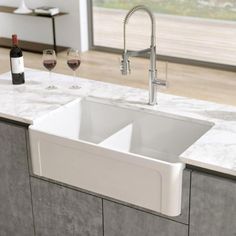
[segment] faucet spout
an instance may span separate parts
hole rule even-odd
[[[164,83],[159,83],[157,79],[156,58],[156,23],[155,18],[153,14],[150,9],[143,5],[138,5],[130,10],[127,14],[124,20],[124,51],[122,55],[121,67],[121,71],[122,75],[126,75],[131,72],[130,71],[130,64],[129,57],[134,57],[149,53],[150,53],[150,59],[149,78],[149,104],[152,105],[156,105],[157,103],[157,85],[164,85]],[[149,16],[151,21],[151,44],[150,48],[138,51],[131,51],[127,50],[126,39],[126,27],[128,23],[130,18],[136,11],[142,11],[146,12]]]
[[[127,14],[124,20],[124,51],[126,51],[126,26],[128,23],[130,18],[134,13],[138,11],[142,11],[146,12],[149,16],[151,20],[151,45],[155,45],[156,43],[156,23],[155,18],[153,14],[150,9],[143,5],[139,5],[134,7],[127,13]]]

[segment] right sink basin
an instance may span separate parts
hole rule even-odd
[[[171,216],[178,216],[181,212],[182,174],[185,165],[178,159],[181,154],[211,128],[213,124],[206,122],[158,112],[151,112],[108,104],[87,99],[78,99],[56,110],[35,122],[29,129],[33,172],[37,175],[46,177],[122,201],[162,213]]]
[[[173,163],[179,162],[179,155],[182,153],[198,139],[207,131],[211,128],[211,124],[197,120],[187,119],[181,117],[168,115],[163,113],[153,114],[142,112],[135,112],[132,122],[102,142],[100,145],[117,150],[136,154],[155,159]]]

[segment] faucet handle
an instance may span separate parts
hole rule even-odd
[[[162,73],[159,75],[157,75],[157,71],[156,74],[156,76],[160,77],[159,76],[163,78],[164,76],[164,79],[157,79],[157,77],[155,77],[155,78],[152,83],[155,85],[165,87],[166,89],[169,88],[169,84],[170,84],[168,80],[168,62],[163,62],[165,63],[164,66],[164,75],[162,75]]]
[[[127,75],[131,73],[130,64],[130,63],[129,59],[125,56],[124,55],[120,61],[120,70],[122,74],[123,75]]]
[[[168,81],[159,79],[155,79],[155,80],[151,82],[155,85],[161,86],[168,87]]]

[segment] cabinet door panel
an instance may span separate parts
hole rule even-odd
[[[128,207],[115,203],[108,201],[104,201],[104,236],[165,236],[188,236],[188,226],[183,224],[154,215],[147,213]]]
[[[0,236],[7,236],[15,235],[22,236],[30,236],[34,235],[30,188],[30,187],[27,158],[26,137],[26,128],[16,126],[4,122],[0,122]]]
[[[74,235],[83,236],[102,236],[102,199],[64,187],[32,177],[31,179],[32,187],[33,205],[35,221],[35,230],[37,236],[76,236]]]
[[[236,181],[209,175],[197,172],[194,171],[192,175],[192,184],[190,216],[190,236],[236,236]]]

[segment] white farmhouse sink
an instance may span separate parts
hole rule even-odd
[[[181,212],[182,173],[185,166],[179,159],[180,154],[184,151],[212,127],[211,123],[160,113],[151,113],[135,109],[124,108],[92,101],[88,99],[78,99],[56,110],[43,118],[36,121],[29,129],[33,172],[37,175],[49,178],[100,194],[171,216],[178,216]]]

